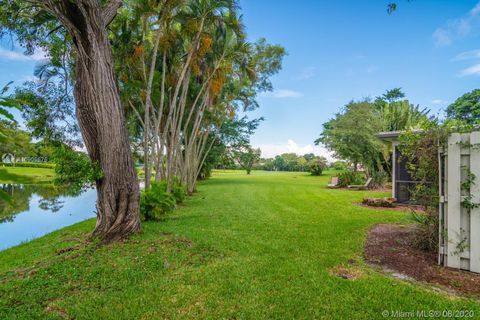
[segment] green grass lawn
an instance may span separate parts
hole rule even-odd
[[[55,173],[53,169],[45,168],[19,167],[0,167],[0,183],[35,183],[48,182],[53,180],[55,176]]]
[[[474,310],[477,318],[480,314],[480,302],[433,291],[430,287],[399,280],[367,267],[363,260],[363,245],[368,229],[379,222],[408,222],[408,213],[367,209],[351,204],[372,193],[325,189],[329,176],[315,177],[300,173],[273,173],[255,172],[251,175],[217,172],[213,178],[200,184],[198,193],[181,208],[161,222],[144,223],[142,233],[125,242],[107,246],[86,245],[82,242],[95,223],[91,220],[56,232],[47,236],[0,253],[0,319],[61,318],[88,319],[293,319],[383,319],[382,310],[414,311],[419,310]],[[360,275],[356,280],[347,280],[331,274],[331,269],[342,265]]]

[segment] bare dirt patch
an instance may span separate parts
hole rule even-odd
[[[419,281],[441,286],[450,291],[467,295],[480,296],[480,275],[465,271],[461,271],[442,267],[437,264],[437,255],[433,253],[428,253],[414,248],[412,244],[416,230],[415,225],[401,225],[379,224],[370,230],[367,240],[365,250],[365,258],[368,263],[382,267],[384,270],[393,271],[399,273],[406,278],[410,278]]]
[[[355,280],[362,276],[362,272],[352,267],[340,266],[336,266],[330,270],[330,274],[334,276],[340,277],[340,278],[348,280]]]

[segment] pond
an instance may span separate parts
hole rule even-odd
[[[95,217],[95,210],[96,192],[93,188],[81,191],[74,191],[49,185],[7,184],[0,184],[0,190],[10,195],[13,201],[10,203],[0,200],[0,250],[2,250],[39,237],[56,230],[73,224],[82,221]]]

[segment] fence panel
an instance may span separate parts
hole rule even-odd
[[[469,133],[452,133],[448,139],[448,145],[445,154],[440,154],[441,171],[440,210],[440,260],[446,266],[453,268],[469,270],[480,274],[480,207],[477,207],[480,203],[480,131]],[[444,171],[444,179],[441,178]]]
[[[472,208],[470,215],[470,270],[474,272],[480,273],[480,208]],[[471,186],[472,203],[476,204],[480,203],[480,132],[477,131],[472,133],[470,137],[470,143],[472,146],[470,149],[470,169],[472,174],[476,177],[473,184]]]

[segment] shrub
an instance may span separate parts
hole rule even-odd
[[[183,203],[184,199],[185,200],[187,189],[186,191],[186,187],[181,184],[180,180],[176,177],[175,177],[173,186],[172,188],[172,192],[171,192],[175,199],[177,204]]]
[[[41,163],[27,162],[7,163],[2,163],[4,162],[0,163],[0,166],[7,167],[22,167],[41,168],[55,169],[55,164],[51,163]]]
[[[342,171],[347,169],[348,167],[347,163],[343,161],[336,161],[333,165],[333,167],[335,170]]]
[[[380,188],[384,187],[387,182],[389,178],[389,176],[387,172],[383,171],[379,171],[374,173],[373,172],[371,186],[373,188]]]
[[[358,172],[352,171],[348,170],[350,171],[345,171],[338,174],[339,181],[338,186],[341,187],[346,187],[349,185],[360,185],[364,183],[364,179],[360,173]]]
[[[75,151],[67,147],[62,147],[55,150],[53,159],[56,164],[55,169],[56,176],[55,183],[61,185],[66,185],[75,186],[78,188],[82,188],[89,185],[93,185],[97,181],[103,178],[103,173],[97,162],[93,163],[90,159],[87,154]]]
[[[173,194],[167,193],[166,188],[166,184],[162,182],[163,183],[152,183],[150,188],[146,191],[142,191],[141,194],[140,211],[145,221],[153,220],[157,220],[166,214],[174,210],[175,208],[176,199]]]
[[[430,252],[437,252],[438,248],[438,243],[439,239],[438,237],[439,223],[438,212],[433,208],[428,208],[425,214],[418,213],[412,212],[411,217],[413,221],[417,223],[418,227],[413,240],[413,245],[418,248]]]
[[[309,170],[312,176],[318,176],[322,175],[323,171],[323,168],[319,165],[321,164],[316,163],[309,166]]]
[[[309,170],[312,176],[321,176],[325,167],[323,163],[314,160],[313,162],[309,164]]]

